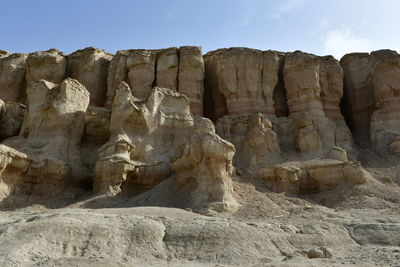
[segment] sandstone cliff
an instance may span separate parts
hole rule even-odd
[[[2,51],[0,61],[0,122],[1,154],[0,192],[3,199],[19,194],[37,194],[50,195],[72,187],[82,187],[98,194],[113,196],[124,194],[135,196],[150,192],[165,182],[186,196],[177,201],[177,206],[199,210],[235,211],[238,205],[233,196],[232,178],[248,175],[266,184],[269,189],[297,194],[314,193],[333,189],[343,183],[352,185],[373,182],[373,178],[356,160],[360,144],[371,147],[380,153],[400,154],[399,82],[400,55],[390,50],[376,51],[370,54],[350,54],[342,58],[341,62],[330,56],[322,57],[298,51],[288,53],[242,48],[218,49],[203,56],[199,47],[186,46],[154,50],[122,50],[113,55],[97,48],[86,48],[67,55],[55,49],[27,54],[10,54]]]

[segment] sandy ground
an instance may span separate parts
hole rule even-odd
[[[234,178],[235,196],[241,206],[235,214],[222,214],[212,213],[201,215],[180,209],[167,207],[173,205],[166,200],[168,194],[159,197],[164,207],[157,207],[160,203],[123,197],[112,199],[101,199],[83,191],[70,191],[52,199],[28,197],[11,199],[2,204],[0,214],[0,266],[400,266],[400,164],[397,158],[382,158],[365,152],[361,158],[363,165],[376,177],[372,183],[355,186],[350,184],[344,184],[333,190],[313,195],[297,196],[271,192],[260,182],[250,177],[242,176]],[[307,258],[308,250],[325,248],[332,252],[332,258]],[[155,193],[162,194],[163,190],[161,186]]]

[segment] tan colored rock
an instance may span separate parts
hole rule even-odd
[[[90,104],[97,106],[104,106],[106,101],[107,87],[107,80],[108,68],[112,59],[112,55],[103,50],[91,47],[87,47],[87,48],[80,50],[68,55],[68,72],[70,77],[76,79],[86,87],[90,94]]]
[[[201,120],[194,126],[188,99],[183,95],[170,89],[154,87],[149,97],[144,101],[137,100],[132,94],[127,83],[121,81],[114,98],[110,124],[110,139],[104,146],[99,149],[99,158],[96,164],[94,187],[95,191],[109,195],[115,195],[124,190],[131,190],[137,193],[143,190],[153,187],[174,174],[178,177],[177,186],[188,186],[187,190],[193,191],[187,203],[193,208],[199,209],[205,207],[221,211],[229,209],[229,202],[232,202],[232,187],[230,179],[233,174],[232,159],[235,151],[233,145],[219,138],[215,133],[212,123],[208,120]]]
[[[26,70],[27,68],[26,77],[27,83],[28,85],[38,81],[42,79],[50,82],[57,83],[57,84],[61,83],[66,76],[67,66],[67,61],[63,53],[55,49],[51,49],[46,51],[32,53],[27,57],[26,62]]]
[[[151,90],[153,86],[161,87],[179,91],[187,96],[191,102],[192,110],[195,114],[201,114],[203,94],[204,66],[200,48],[196,47],[183,47],[179,49],[174,47],[172,48],[153,50],[124,50],[120,51],[114,56],[109,68],[108,81],[107,102],[106,106],[111,107],[116,89],[121,81],[126,82],[131,89],[133,96],[138,99],[144,100],[151,94]]]
[[[347,153],[345,149],[342,148],[337,146],[333,146],[329,151],[327,156],[328,158],[340,160],[344,162],[348,161]]]
[[[270,114],[274,115],[273,91],[278,82],[279,58],[278,53],[273,51],[263,51],[245,48],[231,48],[229,49],[221,49],[207,53],[204,57],[207,79],[206,83],[208,94],[213,100],[213,107],[210,107],[210,117],[217,119],[225,115],[231,115],[252,112],[257,112]]]
[[[0,141],[6,138],[18,135],[22,125],[24,117],[25,111],[25,105],[15,102],[5,102],[0,99]]]
[[[293,194],[306,194],[322,192],[336,188],[339,185],[347,182],[354,185],[366,183],[372,179],[371,175],[357,163],[331,159],[318,159],[320,160],[297,161],[287,162],[262,168],[258,172],[258,178],[266,184],[271,190],[279,192],[287,192]]]
[[[178,91],[183,94],[187,96],[190,102],[191,110],[195,115],[203,115],[203,104],[204,82],[204,74],[205,76],[204,63],[201,48],[202,47],[184,46],[179,48],[179,58]]]
[[[375,104],[371,73],[372,69],[370,63],[370,57],[368,53],[352,53],[344,56],[340,61],[342,67],[344,72],[344,104],[347,114],[349,125],[353,132],[356,138],[362,142],[368,142],[369,138],[369,132],[371,116],[375,109]]]
[[[280,158],[280,149],[276,133],[273,131],[271,122],[264,114],[258,113],[249,113],[241,115],[227,115],[219,119],[216,124],[217,132],[221,137],[233,143],[237,151],[234,161],[236,166],[238,166],[244,170],[251,172],[257,171],[257,169],[263,166],[277,162]]]
[[[179,64],[178,59],[178,48],[174,48],[162,49],[157,52],[156,71],[156,79],[155,84],[157,87],[168,88],[177,91],[178,73],[178,68]]]
[[[314,157],[326,152],[334,145],[340,146],[348,150],[352,150],[352,136],[340,113],[339,104],[342,90],[341,77],[341,69],[337,61],[330,57],[321,58],[313,55],[298,51],[287,54],[285,58],[284,71],[284,76],[290,116],[295,129],[296,147],[305,155]]]
[[[371,118],[371,144],[374,149],[380,152],[392,151],[396,154],[395,142],[400,136],[400,81],[399,77],[400,73],[400,55],[393,51],[387,50],[382,50],[371,53],[371,55],[376,61],[373,67],[373,72],[372,76],[376,108]]]
[[[2,186],[1,194],[3,198],[15,193],[32,194],[56,194],[63,190],[67,184],[73,184],[85,175],[78,148],[84,128],[84,117],[89,101],[89,94],[83,85],[72,79],[66,79],[59,86],[53,83],[42,80],[29,86],[27,90],[28,111],[25,117],[20,136],[8,139],[4,143],[0,148],[2,166],[0,179]]]
[[[28,55],[26,54],[13,54],[0,58],[0,98],[4,101],[13,101],[17,102],[24,103],[26,95],[25,90],[26,83],[25,80],[25,75],[26,71],[25,62]]]
[[[232,165],[233,157],[235,154],[235,146],[219,137],[215,132],[214,125],[210,120],[201,117],[196,119],[187,138],[182,155],[172,162],[172,170],[176,175],[176,179],[179,186],[192,187],[196,188],[190,195],[187,205],[196,210],[212,210],[220,212],[233,211],[237,210],[238,204],[233,197],[233,187],[231,182],[231,178],[234,170]]]

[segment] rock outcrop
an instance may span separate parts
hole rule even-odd
[[[257,112],[275,115],[273,97],[274,89],[278,82],[278,74],[280,63],[280,59],[277,52],[273,51],[263,51],[245,48],[232,48],[228,49],[222,49],[211,52],[205,55],[206,83],[208,93],[207,97],[213,99],[206,104],[206,115],[216,120],[225,115],[232,115],[253,112]]]
[[[0,147],[1,174],[0,179],[1,188],[0,193],[1,199],[14,194],[56,194],[60,192],[68,185],[74,184],[86,174],[82,167],[80,154],[78,147],[83,133],[85,114],[89,101],[89,94],[83,85],[72,79],[66,79],[59,85],[44,80],[31,84],[27,89],[27,96],[28,108],[21,131],[20,136],[7,139]]]
[[[24,103],[26,95],[25,91],[26,83],[25,78],[26,70],[26,66],[25,62],[27,58],[28,54],[19,54],[19,53],[8,55],[4,52],[3,55],[0,59],[0,98],[4,101],[12,101]]]
[[[67,56],[69,77],[76,79],[86,87],[90,94],[90,104],[97,106],[104,106],[106,100],[107,88],[107,80],[108,68],[112,58],[111,54],[107,53],[103,50],[91,47],[86,48],[81,50],[79,50]]]
[[[29,55],[26,60],[26,69],[27,67],[26,80],[28,85],[39,81],[43,79],[50,82],[58,84],[61,83],[66,76],[67,65],[67,61],[63,53],[55,49],[49,49],[51,50],[40,52],[36,52]]]
[[[201,115],[201,107],[203,96],[203,90],[204,70],[200,47],[182,47],[181,49],[175,48],[171,48],[156,50],[122,50],[117,52],[110,64],[108,76],[108,86],[106,107],[111,107],[116,89],[121,81],[126,82],[130,87],[135,98],[143,100],[147,98],[151,93],[153,86],[171,89],[176,91],[180,90],[188,96],[192,102],[193,109],[193,113]],[[183,83],[179,86],[179,81]]]
[[[232,144],[223,140],[216,135],[212,122],[203,118],[195,121],[191,113],[188,99],[183,95],[170,89],[154,87],[145,101],[139,100],[132,94],[128,84],[120,81],[113,102],[110,125],[110,139],[104,146],[99,149],[99,158],[96,164],[94,186],[95,191],[111,195],[115,195],[125,190],[132,190],[138,192],[155,186],[172,175],[176,176],[177,185],[185,187],[189,190],[193,190],[187,205],[194,209],[201,209],[207,206],[220,211],[229,210],[233,203],[231,179],[233,172],[232,160],[235,150]]]
[[[370,54],[354,54],[345,56],[340,63],[330,55],[322,57],[298,51],[288,53],[242,48],[221,49],[202,55],[200,47],[184,46],[156,50],[138,49],[118,51],[115,56],[90,46],[66,56],[56,49],[28,54],[11,54],[4,51],[0,52],[0,137],[2,141],[2,171],[3,199],[19,188],[31,188],[29,192],[45,192],[46,187],[57,193],[68,185],[81,186],[104,195],[113,196],[124,194],[135,197],[154,194],[160,186],[173,186],[182,197],[176,200],[176,206],[204,210],[230,211],[238,205],[233,197],[232,178],[236,175],[250,176],[261,180],[272,190],[301,194],[330,190],[344,183],[355,184],[367,183],[371,180],[363,168],[353,161],[357,156],[352,134],[347,123],[355,133],[357,144],[363,143],[359,136],[367,136],[376,151],[400,155],[400,138],[397,84],[400,63],[398,53],[386,50],[376,51]],[[26,110],[24,105],[26,92],[28,96]]]
[[[0,99],[0,142],[6,138],[18,135],[23,122],[25,111],[25,105],[15,102],[5,102]]]

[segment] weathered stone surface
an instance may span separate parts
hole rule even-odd
[[[18,135],[23,122],[25,111],[25,105],[15,102],[5,102],[0,99],[0,141],[6,138]]]
[[[108,68],[112,59],[112,55],[103,50],[91,47],[86,48],[81,50],[79,50],[67,56],[69,77],[76,79],[86,87],[90,94],[90,104],[97,106],[104,106],[106,101],[107,89],[107,80]]]
[[[273,131],[271,122],[264,114],[258,113],[248,113],[241,115],[228,115],[221,118],[216,122],[217,133],[224,138],[231,141],[234,145],[237,151],[235,158],[235,165],[238,166],[244,170],[252,172],[263,166],[274,163],[280,160],[280,147],[276,133]]]
[[[26,62],[26,70],[27,68],[26,76],[27,84],[29,85],[42,79],[51,82],[58,84],[61,83],[66,76],[67,65],[67,61],[63,53],[55,49],[51,49],[46,51],[32,53],[27,57]]]
[[[349,232],[351,237],[358,243],[362,245],[367,245],[390,246],[395,246],[400,247],[400,224],[366,224],[368,223],[363,224],[359,223],[360,224],[353,224],[349,226]]]
[[[380,152],[385,152],[389,151],[396,154],[396,141],[400,136],[400,81],[399,77],[400,73],[400,55],[393,51],[387,50],[382,51],[371,52],[371,57],[376,60],[374,61],[372,78],[376,105],[376,109],[372,115],[371,120],[370,135],[371,133],[371,144],[373,148]]]
[[[204,82],[204,63],[202,54],[201,47],[185,46],[179,48],[179,59],[178,90],[181,93],[187,96],[190,102],[191,110],[195,115],[203,115],[203,104]]]
[[[0,58],[0,97],[3,101],[7,101],[24,102],[26,97],[25,90],[26,83],[25,80],[25,75],[26,71],[25,62],[28,55],[26,54],[20,54],[16,53],[18,54],[13,54]]]
[[[111,108],[115,94],[117,88],[121,81],[125,81],[131,89],[134,97],[140,99],[145,99],[150,95],[152,87],[154,83],[156,70],[156,50],[121,50],[114,56],[110,64],[107,81],[108,86],[107,95],[107,101],[106,106]]]
[[[273,51],[263,51],[245,48],[231,48],[229,49],[222,49],[207,53],[204,58],[205,62],[206,74],[207,80],[206,84],[208,93],[207,97],[211,97],[213,102],[213,107],[210,107],[209,116],[217,119],[225,115],[231,115],[252,112],[259,112],[275,115],[273,97],[273,91],[278,82],[279,58],[278,53]]]
[[[138,99],[145,100],[151,93],[152,87],[155,86],[179,91],[187,96],[191,102],[192,112],[198,115],[202,114],[204,70],[204,65],[200,48],[196,47],[184,47],[180,48],[171,48],[155,50],[123,50],[117,52],[110,64],[107,82],[108,86],[106,107],[111,107],[116,89],[121,81],[126,82],[131,89],[133,96]]]
[[[232,144],[221,139],[216,135],[213,125],[209,120],[201,119],[194,124],[188,100],[185,96],[173,90],[155,87],[145,101],[136,100],[127,83],[121,81],[114,98],[110,124],[110,139],[104,146],[99,149],[99,158],[96,164],[94,189],[98,192],[110,195],[115,195],[121,192],[123,188],[135,190],[148,189],[176,173],[178,184],[188,185],[188,190],[195,190],[190,196],[191,207],[198,209],[211,205],[211,209],[222,211],[230,209],[229,203],[233,202],[231,181],[232,171],[232,159],[235,150]],[[218,205],[210,204],[218,201]]]
[[[73,184],[77,180],[85,176],[85,170],[83,170],[78,146],[83,132],[85,112],[89,102],[89,94],[83,85],[72,79],[66,79],[59,85],[44,80],[31,84],[27,90],[28,111],[25,117],[20,136],[8,139],[0,146],[1,156],[1,199],[13,194],[22,193],[55,194],[64,189],[66,185]]]
[[[342,89],[340,80],[341,74],[341,68],[333,58],[320,58],[316,56],[298,51],[295,52],[287,54],[285,58],[284,71],[285,84],[291,121],[294,125],[295,131],[296,147],[305,155],[317,156],[327,152],[332,146],[337,145],[342,147],[348,150],[352,150],[352,136],[341,115],[338,107]]]
[[[159,87],[171,89],[177,91],[178,73],[178,68],[179,64],[178,59],[178,48],[170,48],[166,49],[158,50],[157,54],[156,67],[157,65],[156,72],[156,78],[155,85]]]
[[[322,159],[324,160],[294,161],[266,167],[259,169],[258,176],[270,189],[279,192],[288,192],[294,194],[306,194],[322,192],[333,189],[344,182],[348,182],[356,184],[362,184],[371,180],[372,176],[358,164],[353,162],[344,162],[340,160],[328,159]]]

